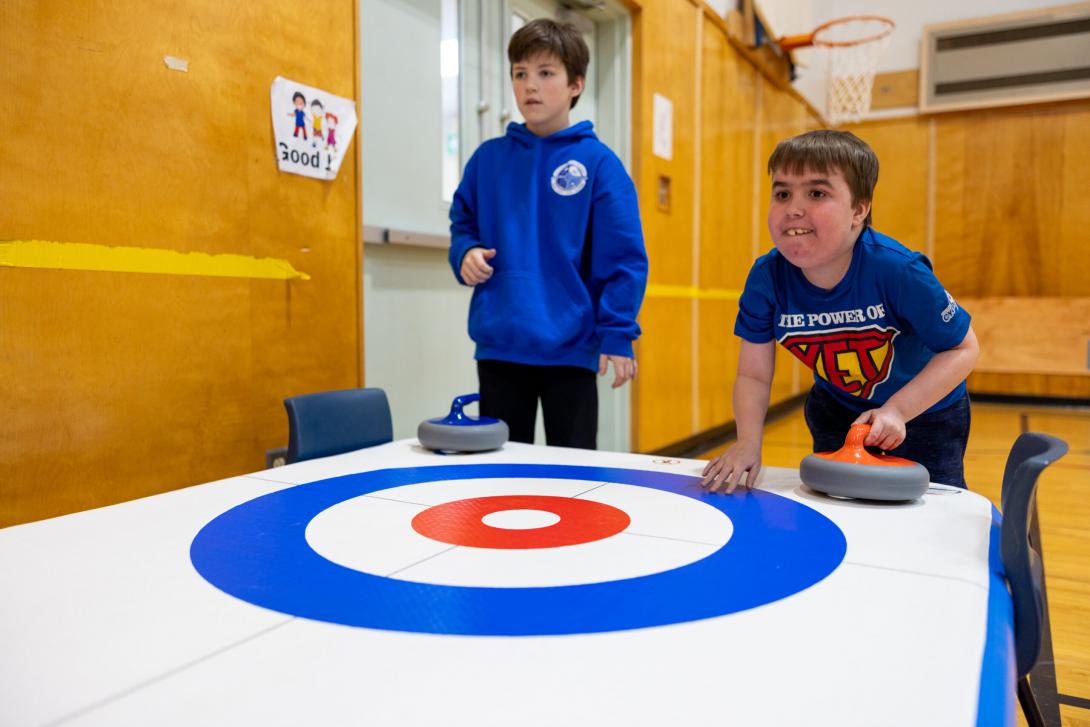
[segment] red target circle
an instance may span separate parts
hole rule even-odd
[[[630,518],[623,510],[602,503],[565,497],[537,495],[502,495],[458,500],[431,507],[415,516],[411,523],[414,530],[425,537],[449,544],[482,548],[515,549],[547,548],[581,544],[603,539],[623,531],[630,524]],[[483,522],[483,518],[493,513],[508,510],[537,510],[551,513],[559,517],[559,521],[548,526],[528,529],[511,529],[494,527]]]

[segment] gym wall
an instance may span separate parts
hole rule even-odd
[[[1084,141],[1090,137],[1090,100],[957,112],[865,123],[850,128],[874,147],[882,164],[875,202],[875,227],[930,255],[941,281],[974,316],[974,326],[981,340],[982,356],[969,381],[970,392],[1087,399],[1090,395],[1090,350],[1090,207],[1085,202],[1085,190],[1090,189],[1090,154]]]
[[[645,2],[633,18],[636,31],[636,79],[637,177],[643,225],[651,263],[648,295],[641,316],[643,335],[638,344],[639,376],[635,383],[633,449],[648,452],[733,420],[731,394],[737,366],[738,342],[732,333],[739,295],[752,261],[772,247],[765,223],[770,186],[764,165],[778,141],[817,126],[816,116],[796,95],[778,87],[766,78],[727,41],[727,24],[704,3],[681,0]],[[669,160],[653,154],[653,98],[656,93],[669,98],[673,107],[673,154]],[[799,364],[786,351],[778,350],[772,404],[793,397],[809,383]],[[660,201],[659,189],[668,179],[669,199]]]
[[[356,139],[335,181],[322,181],[278,172],[270,119],[270,83],[279,75],[355,99],[357,82],[356,3],[211,2],[147,2],[137,6],[123,3],[8,0],[0,10],[0,85],[9,117],[0,140],[0,240],[63,242],[284,259],[311,280],[277,280],[0,266],[0,385],[6,410],[0,421],[0,527],[85,509],[265,468],[265,450],[287,444],[283,397],[362,384],[361,253]],[[189,61],[186,72],[167,67],[165,55]]]

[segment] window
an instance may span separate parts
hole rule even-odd
[[[441,0],[440,45],[440,59],[442,134],[442,199],[446,202],[451,202],[460,178],[460,130],[459,125],[460,103],[460,53],[459,30],[459,0]]]

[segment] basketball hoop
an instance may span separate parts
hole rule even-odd
[[[779,44],[784,53],[810,46],[826,49],[828,62],[827,117],[831,124],[836,125],[845,122],[859,122],[870,106],[873,83],[879,58],[888,43],[895,24],[891,19],[882,16],[858,15],[832,20],[817,27],[812,33],[781,38]]]

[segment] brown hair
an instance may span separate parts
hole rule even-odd
[[[509,62],[513,65],[543,53],[548,53],[557,57],[564,65],[568,78],[568,83],[572,84],[578,78],[585,78],[590,56],[589,50],[578,29],[572,24],[562,23],[546,18],[538,18],[525,24],[512,35],[508,48]],[[571,100],[570,109],[575,106],[580,97],[576,96]]]
[[[780,171],[796,175],[809,171],[828,173],[832,170],[839,171],[844,177],[851,192],[853,205],[862,200],[872,202],[880,165],[876,153],[863,141],[848,131],[818,130],[805,133],[780,142],[768,160],[768,174]],[[864,225],[872,225],[872,215],[869,210]]]

